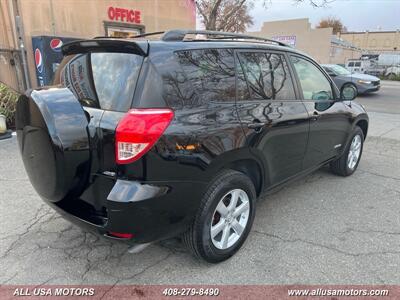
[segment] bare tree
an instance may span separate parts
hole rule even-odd
[[[245,31],[246,27],[253,24],[251,16],[249,14],[249,10],[252,6],[252,1],[244,0],[200,0],[196,2],[197,9],[207,30],[226,31],[241,32]]]
[[[337,0],[308,0],[309,4],[314,7],[317,8],[321,7],[325,7],[329,4]],[[292,0],[296,3],[299,3],[306,2],[306,0]]]
[[[321,19],[318,25],[317,24],[317,28],[333,28],[333,34],[336,34],[342,32],[346,32],[347,30],[347,29],[343,24],[340,19],[338,19],[334,17],[326,17],[328,18]]]
[[[197,10],[206,29],[209,30],[235,32],[244,32],[248,26],[253,24],[253,20],[249,13],[250,9],[253,7],[255,0],[197,0],[196,3]],[[291,0],[295,3],[307,2],[314,7],[322,7],[336,0]],[[273,0],[263,0],[264,5],[266,8],[268,4],[273,2]]]
[[[253,7],[253,3],[249,2],[250,3],[244,3],[240,8],[236,9],[235,3],[238,0],[228,0],[226,5],[225,5],[223,10],[222,15],[221,21],[224,20],[225,22],[223,28],[217,30],[225,31],[230,32],[245,32],[248,26],[253,25],[253,20],[249,13],[250,9]],[[230,17],[225,20],[225,15],[226,16]],[[221,24],[224,22],[218,22]]]

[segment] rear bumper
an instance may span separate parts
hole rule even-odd
[[[103,213],[99,214],[95,207],[80,199],[64,199],[56,203],[46,202],[68,220],[81,227],[98,233],[106,237],[136,243],[145,243],[170,238],[186,231],[193,220],[205,187],[205,183],[181,182],[149,182],[143,183],[135,181],[113,180],[115,183],[107,198],[102,200],[103,206]],[[109,232],[128,233],[133,234],[133,238],[127,240],[111,236]]]

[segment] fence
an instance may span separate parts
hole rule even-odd
[[[20,50],[12,49],[4,49],[0,48],[0,81],[17,91],[22,92],[25,90],[23,70],[22,66],[22,62]]]

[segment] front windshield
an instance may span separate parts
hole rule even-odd
[[[330,69],[335,73],[338,75],[349,75],[352,73],[346,69],[345,68],[338,65],[330,65],[329,68]]]

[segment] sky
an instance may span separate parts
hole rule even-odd
[[[309,4],[309,0],[304,0],[304,3],[298,4],[294,4],[294,0],[266,0],[267,7],[265,9],[262,4],[265,0],[255,0],[255,4],[250,13],[253,17],[254,25],[249,28],[248,31],[256,31],[260,30],[263,22],[299,18],[308,18],[314,27],[320,19],[329,16],[333,16],[339,18],[349,31],[358,31],[393,30],[400,29],[400,0],[335,0],[323,8],[314,8]]]

